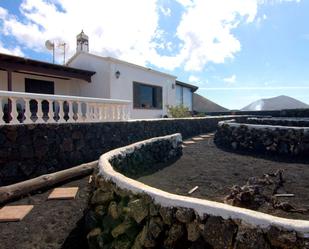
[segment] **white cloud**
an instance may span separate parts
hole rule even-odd
[[[82,28],[89,37],[90,48],[91,52],[113,56],[131,61],[140,64],[145,64],[150,52],[154,46],[153,41],[158,25],[158,18],[156,0],[132,0],[128,1],[116,0],[111,1],[107,0],[82,0],[78,1],[64,0],[55,0],[51,1],[37,0],[24,0],[20,7],[21,12],[24,18],[20,20],[12,14],[1,14],[3,10],[0,13],[0,21],[3,20],[2,31],[5,35],[10,35],[15,37],[19,43],[28,48],[37,51],[45,51],[44,44],[47,39],[58,40],[62,40],[72,45],[68,55],[72,55],[75,52],[76,36]],[[55,3],[62,7],[59,9]]]
[[[0,41],[0,53],[8,54],[18,56],[24,56],[24,54],[19,46],[8,48],[4,47],[2,43]]]
[[[255,22],[258,10],[258,5],[271,2],[278,3],[291,0],[214,0],[174,0],[183,6],[180,20],[174,33],[170,30],[163,30],[159,25],[160,10],[164,15],[171,15],[171,9],[165,6],[161,8],[157,0],[132,0],[128,1],[118,0],[81,0],[77,1],[67,0],[23,0],[20,9],[23,17],[16,17],[0,6],[0,30],[3,35],[13,36],[21,47],[41,52],[45,50],[44,44],[47,39],[66,41],[70,46],[68,56],[72,56],[75,51],[75,36],[83,29],[89,37],[90,51],[105,56],[112,56],[142,65],[150,64],[170,70],[181,67],[187,71],[199,71],[204,70],[207,63],[223,63],[232,58],[241,50],[241,43],[232,31],[242,24]],[[175,40],[164,38],[166,32],[177,39],[180,43],[175,45]],[[170,55],[162,55],[158,49],[167,51]]]
[[[224,81],[225,82],[230,84],[234,84],[236,81],[236,75],[235,74],[231,76],[223,79]]]
[[[192,83],[198,83],[200,81],[199,77],[192,75],[190,75],[188,79],[189,82]]]
[[[160,10],[164,16],[171,16],[171,9],[169,8],[165,8],[162,6],[161,5]]]
[[[234,58],[234,54],[240,51],[241,47],[239,40],[232,34],[232,30],[238,26],[243,22],[252,22],[256,16],[257,10],[257,4],[256,0],[233,0],[235,1],[219,0],[214,1],[208,0],[194,0],[190,1],[178,0],[186,9],[183,14],[176,32],[176,37],[184,44],[175,56],[163,56],[155,54],[152,56],[155,64],[172,70],[177,67],[183,66],[186,71],[201,71],[208,62],[221,63],[225,62],[228,58]]]

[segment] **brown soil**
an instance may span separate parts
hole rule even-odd
[[[245,185],[249,177],[261,177],[267,173],[273,173],[280,169],[285,170],[283,176],[285,181],[284,187],[279,190],[279,193],[290,193],[295,194],[295,197],[277,198],[281,201],[287,201],[296,208],[309,208],[309,194],[308,190],[309,186],[309,163],[294,162],[286,158],[274,157],[269,156],[262,158],[256,155],[240,154],[223,150],[217,147],[213,142],[213,140],[208,138],[202,141],[198,141],[194,144],[187,145],[183,150],[183,156],[177,161],[171,165],[153,174],[139,178],[139,180],[151,186],[170,192],[182,195],[188,195],[188,191],[197,185],[199,188],[191,196],[220,202],[224,202],[224,197],[228,195],[232,186],[237,185],[241,186]],[[273,208],[271,204],[266,203],[257,210],[263,212],[282,217],[309,220],[309,212],[301,213],[293,213]]]
[[[90,188],[88,182],[89,176],[83,178],[74,180],[61,186],[78,186],[79,190],[75,199],[76,200],[46,200],[53,188],[45,191],[7,204],[8,205],[16,205],[27,204],[34,205],[34,207],[30,213],[20,222],[0,223],[0,249],[68,249],[87,248],[87,243],[85,239],[85,235],[83,229],[83,212],[87,205]]]

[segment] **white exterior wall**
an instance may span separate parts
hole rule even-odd
[[[96,71],[96,74],[92,76],[92,82],[87,85],[84,84],[80,86],[81,92],[80,91],[81,96],[90,97],[105,98],[125,100],[131,101],[131,118],[135,119],[158,118],[167,115],[167,105],[176,105],[176,88],[172,89],[172,85],[175,84],[176,77],[165,74],[124,62],[112,59],[108,57],[102,57],[85,53],[79,53],[69,62],[69,66],[86,70]],[[134,81],[146,84],[158,86],[162,86],[162,109],[133,109],[133,83]],[[117,79],[115,75],[116,70],[120,72],[120,77]]]
[[[106,98],[111,98],[110,91],[110,64],[104,60],[102,58],[85,53],[79,53],[74,59],[69,62],[69,66],[80,69],[93,71],[97,72],[91,77],[91,83],[86,83],[80,84],[80,90],[81,96],[87,97]]]
[[[50,81],[54,82],[54,86],[55,94],[58,95],[64,95],[79,96],[80,94],[80,85],[85,84],[89,84],[87,83],[79,81],[81,80],[73,79],[67,80],[49,77],[40,76],[18,73],[14,73],[13,71],[12,76],[12,91],[21,92],[25,92],[25,78]],[[7,72],[5,71],[0,71],[0,90],[8,90],[7,87]]]
[[[176,78],[174,77],[158,73],[150,70],[146,71],[137,67],[136,67],[112,61],[111,64],[110,78],[111,80],[111,98],[115,99],[130,100],[131,102],[131,118],[136,119],[154,118],[158,118],[162,117],[167,114],[167,105],[171,106],[176,105],[176,88],[173,89],[172,86],[175,82]],[[133,107],[133,82],[137,82],[162,87],[162,109],[137,109]],[[117,79],[115,76],[115,72],[120,71],[120,77]]]

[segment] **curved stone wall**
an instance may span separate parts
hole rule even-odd
[[[227,248],[240,249],[295,248],[309,248],[309,221],[286,219],[272,216],[254,211],[231,206],[221,203],[172,194],[146,185],[126,176],[127,171],[132,174],[131,166],[138,171],[133,158],[137,158],[141,170],[157,168],[157,164],[168,163],[176,159],[181,155],[181,134],[173,135],[151,139],[114,150],[102,155],[99,161],[98,170],[94,174],[93,182],[94,186],[86,219],[87,238],[91,249],[100,248],[138,249],[143,248],[206,248],[223,249]]]
[[[309,127],[282,126],[274,125],[249,124],[245,123],[236,123],[232,121],[223,122],[219,122],[216,134],[214,140],[217,145],[237,150],[250,151],[267,154],[279,154],[293,156],[300,156],[305,157],[309,152]]]
[[[309,127],[309,118],[284,118],[282,117],[278,118],[272,117],[270,118],[247,118],[244,122],[248,124],[254,124],[267,125],[286,126],[305,127]]]

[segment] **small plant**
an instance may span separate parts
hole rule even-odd
[[[177,105],[179,106],[167,106],[169,115],[173,118],[178,118],[191,117],[191,114],[188,108],[189,107],[186,107],[182,105]]]

